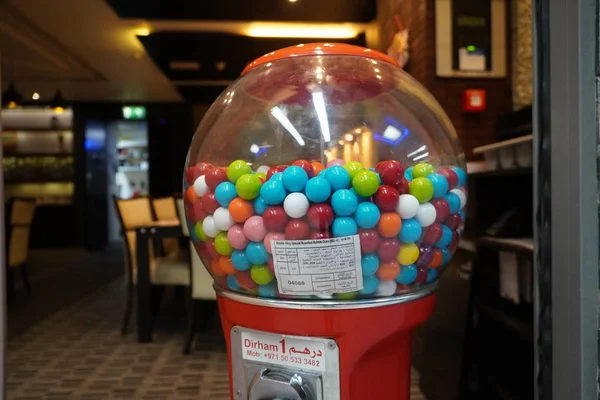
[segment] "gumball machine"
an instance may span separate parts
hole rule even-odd
[[[212,105],[197,130],[189,151],[184,180],[186,214],[195,248],[213,278],[228,351],[232,399],[294,399],[319,400],[410,399],[410,342],[413,329],[426,321],[433,311],[439,278],[457,248],[465,220],[466,182],[464,155],[449,119],[431,95],[386,55],[368,49],[343,44],[325,43],[301,45],[272,52],[250,63],[239,78]]]

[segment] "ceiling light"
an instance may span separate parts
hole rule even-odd
[[[35,92],[32,95],[32,99],[35,100],[39,100],[40,98],[40,97],[39,93]]]
[[[354,130],[355,135],[356,134],[360,134],[362,132],[362,128],[358,128]]]
[[[55,96],[52,99],[49,104],[52,109],[53,109],[55,113],[59,114],[63,112],[64,112],[65,108],[67,108],[69,104],[62,94],[61,90],[57,89]]]
[[[215,63],[215,68],[219,71],[223,71],[226,67],[226,62],[222,61],[219,61]]]
[[[295,3],[298,1],[296,0],[287,0],[291,3]]]
[[[151,32],[149,28],[145,27],[142,27],[135,30],[136,37],[137,36],[146,36],[150,35]]]
[[[344,139],[348,142],[352,142],[354,138],[352,134],[346,134],[344,137]]]
[[[17,90],[15,84],[11,81],[8,87],[2,94],[2,107],[15,108],[20,104],[22,100],[22,96]]]
[[[339,39],[348,38],[354,38],[364,30],[350,24],[321,24],[299,23],[279,23],[262,22],[260,23],[251,23],[244,33],[248,36],[255,37],[276,37],[299,38],[335,38]]]
[[[342,140],[339,140],[338,143],[341,147],[342,146],[346,143]]]

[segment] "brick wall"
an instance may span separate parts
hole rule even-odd
[[[410,37],[410,61],[406,70],[427,88],[436,98],[448,114],[463,144],[468,160],[476,159],[472,153],[472,148],[493,142],[495,121],[498,116],[512,110],[512,97],[510,66],[510,60],[507,60],[507,77],[502,79],[475,79],[437,78],[435,68],[435,0],[378,0],[378,14],[380,45],[379,49],[385,51],[389,45],[396,27],[393,14],[398,13],[409,31]],[[462,98],[464,90],[469,89],[484,89],[487,93],[487,110],[479,114],[466,114],[462,112]],[[507,5],[507,16],[510,20],[509,6]],[[510,46],[510,39],[506,41]],[[510,55],[510,48],[506,54]]]

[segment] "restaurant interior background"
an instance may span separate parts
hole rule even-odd
[[[187,336],[185,328],[187,295],[177,290],[164,296],[153,344],[137,344],[133,328],[124,337],[120,335],[121,316],[126,306],[120,218],[112,196],[165,198],[181,192],[184,159],[196,127],[209,106],[251,60],[279,48],[315,41],[332,41],[367,46],[397,56],[397,46],[408,35],[408,62],[405,69],[435,96],[455,126],[469,161],[470,207],[466,235],[451,267],[443,277],[435,313],[414,337],[414,399],[531,399],[533,391],[532,216],[533,193],[532,158],[532,0],[489,0],[482,10],[470,9],[468,0],[265,0],[252,2],[161,0],[8,0],[0,3],[0,51],[2,63],[2,133],[5,198],[30,197],[37,199],[30,230],[27,276],[8,271],[9,284],[14,286],[8,309],[7,389],[9,398],[52,398],[107,398],[118,395],[163,398],[227,398],[226,358],[218,323],[206,316],[189,355],[180,354]],[[444,28],[472,43],[468,51],[472,63],[489,49],[493,62],[478,73],[462,73],[443,57]],[[494,31],[484,39],[477,35],[481,14]],[[35,352],[65,334],[70,341],[61,340],[52,351]],[[463,24],[451,24],[450,10],[464,14]],[[519,191],[519,196],[504,196],[510,187]]]

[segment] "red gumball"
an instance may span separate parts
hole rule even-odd
[[[209,163],[201,162],[187,169],[186,174],[186,179],[188,184],[192,185],[198,177],[204,175],[214,167]]]
[[[288,167],[284,165],[279,165],[277,166],[271,167],[268,171],[266,176],[268,181],[275,173],[282,172]]]
[[[400,181],[398,185],[396,185],[396,189],[397,189],[400,195],[409,193],[409,183],[408,181],[404,176]]]
[[[321,203],[319,204],[315,204],[310,207],[307,213],[307,217],[309,225],[313,228],[321,230],[325,230],[333,223],[334,219],[334,213],[330,205],[325,203]]]
[[[456,231],[460,226],[462,222],[462,220],[460,214],[456,213],[452,214],[451,214],[444,220],[444,224],[448,226],[452,231]]]
[[[314,240],[325,239],[329,239],[333,237],[331,232],[327,231],[312,231],[309,235],[308,239]]]
[[[421,239],[424,244],[435,244],[441,239],[443,232],[441,224],[436,222],[424,229]]]
[[[200,200],[195,202],[190,206],[188,208],[187,215],[189,220],[194,223],[199,222],[204,220],[208,214],[204,209],[203,206],[202,202]]]
[[[382,239],[376,229],[361,229],[359,231],[359,235],[361,250],[363,254],[371,253],[375,252],[378,248]]]
[[[403,178],[405,169],[403,165],[399,162],[394,160],[386,160],[388,161],[383,161],[377,164],[375,168],[375,172],[378,173],[382,181],[386,185],[397,186]]]
[[[449,246],[449,251],[450,249],[451,253],[454,253],[458,247],[460,240],[460,235],[457,230],[452,233],[452,240]]]
[[[417,277],[416,278],[415,283],[421,285],[426,283],[428,273],[427,268],[419,268],[417,273]]]
[[[398,240],[391,238],[383,238],[381,242],[377,251],[377,255],[379,256],[380,261],[384,262],[397,260],[396,258],[400,250],[400,243]]]
[[[305,160],[298,160],[292,163],[292,165],[301,167],[307,174],[309,179],[314,176],[314,169],[312,165],[309,161]]]
[[[212,239],[207,239],[209,240],[205,241],[206,249],[210,258],[213,260],[217,260],[220,256],[220,255],[216,250],[214,244],[214,240]]]
[[[269,231],[274,232],[283,232],[285,227],[288,220],[288,217],[283,207],[279,206],[269,206],[265,211],[262,216],[263,220],[263,224],[265,228]]]
[[[308,238],[310,231],[310,229],[306,221],[299,219],[292,219],[286,224],[285,231],[285,235],[287,240],[300,240]]]
[[[213,214],[220,206],[220,204],[216,201],[214,193],[210,191],[207,191],[201,198],[202,207],[206,213],[211,214]]]
[[[251,276],[249,271],[238,271],[235,275],[237,280],[240,287],[247,290],[255,288],[257,284],[252,280]]]
[[[458,176],[450,167],[443,167],[438,170],[438,173],[446,178],[448,182],[448,190],[451,190],[457,186],[459,181]]]
[[[386,212],[395,211],[398,205],[399,195],[398,190],[391,186],[387,185],[381,185],[378,189],[373,198],[374,202],[379,208],[381,211]]]
[[[226,168],[214,168],[209,171],[205,174],[205,182],[208,187],[214,192],[219,184],[226,181],[228,179],[227,177]]]
[[[445,199],[441,198],[437,198],[430,201],[430,202],[434,207],[436,211],[436,221],[441,222],[442,222],[448,217],[450,213],[450,209],[449,204]]]

